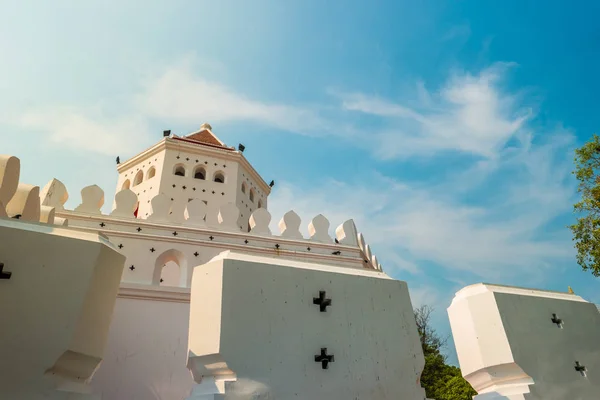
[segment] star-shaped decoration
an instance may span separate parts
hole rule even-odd
[[[171,234],[173,234],[173,236],[177,236],[179,234],[175,231]]]
[[[197,159],[194,161],[197,163],[200,161]]]
[[[280,248],[280,245],[279,244],[275,244],[275,248],[278,249]]]
[[[217,163],[214,163],[214,166],[217,166]]]
[[[142,230],[141,226],[140,228],[139,226],[136,230],[138,231],[136,232],[141,232]]]
[[[155,248],[152,247],[150,250],[151,252],[155,252],[156,251]]]
[[[161,283],[164,281],[162,277],[160,280],[160,284]]]
[[[196,251],[196,252],[192,254],[196,257],[200,254]]]
[[[223,192],[220,194],[225,195],[225,193]]]
[[[171,186],[174,188],[177,186],[174,184]]]
[[[226,168],[226,165],[224,163],[223,167]]]
[[[191,189],[194,191],[196,191],[196,188],[194,187]]]
[[[307,247],[307,251],[311,251],[311,248],[309,247]]]
[[[215,238],[211,235],[209,238],[211,241]]]
[[[179,155],[175,158],[180,159],[180,156]]]
[[[204,162],[207,166],[208,162],[207,161]]]
[[[250,243],[249,242],[247,239],[243,242],[246,244]]]
[[[171,201],[174,201],[174,198],[171,198]]]
[[[186,161],[189,161],[189,158],[186,157]]]
[[[128,268],[132,271],[136,268],[134,267],[136,266],[132,265]]]
[[[215,194],[215,191],[213,189],[212,194]]]
[[[182,189],[185,190],[186,188],[185,184],[183,187],[182,185]]]
[[[118,248],[119,247],[121,249],[124,247],[123,244],[119,244]]]
[[[205,192],[207,190],[203,189],[202,188],[202,192]]]
[[[104,227],[107,225],[103,222],[102,221],[99,225],[101,226],[99,227]]]

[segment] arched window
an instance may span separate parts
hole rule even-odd
[[[129,189],[130,187],[130,180],[128,179],[126,180],[125,181],[122,186],[122,190]]]
[[[262,202],[260,199],[258,202],[258,208],[262,208]]]
[[[250,189],[249,196],[250,201],[253,202],[254,202],[254,196],[255,198],[254,190],[252,189]]]
[[[143,173],[140,169],[140,171],[138,171],[133,181],[133,186],[136,186],[140,184],[143,180]]]
[[[154,177],[156,175],[156,171],[155,167],[152,167],[148,170],[146,179],[150,179]]]
[[[225,177],[223,173],[219,171],[214,174],[213,181],[219,183],[224,183],[225,181]]]
[[[182,165],[176,165],[174,169],[174,175],[181,176],[185,176],[185,167]]]
[[[246,185],[244,181],[241,186],[241,189],[242,193],[246,193]]]
[[[197,179],[205,180],[206,178],[206,172],[204,168],[202,167],[196,167],[195,171],[194,172],[194,178]]]

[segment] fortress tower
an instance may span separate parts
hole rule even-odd
[[[91,381],[91,390],[103,400],[157,399],[198,400],[269,398],[281,399],[378,400],[393,399],[420,400],[426,397],[417,380],[424,363],[406,283],[389,278],[352,220],[342,221],[334,231],[326,217],[319,214],[306,221],[309,237],[301,233],[302,220],[292,209],[278,219],[278,232],[271,232],[271,215],[266,207],[270,188],[239,151],[229,147],[214,135],[209,124],[202,125],[199,131],[183,137],[167,133],[159,143],[117,166],[119,174],[112,213],[103,215],[104,191],[95,184],[81,190],[82,203],[73,210],[63,209],[69,195],[63,184],[54,178],[41,192],[42,206],[56,209],[56,217],[79,232],[101,234],[126,258],[102,363]]]
[[[246,159],[241,151],[226,145],[212,132],[212,127],[204,122],[198,131],[185,136],[169,135],[153,146],[116,166],[119,174],[116,192],[129,188],[137,195],[139,203],[137,218],[145,219],[152,214],[151,200],[158,194],[166,194],[174,204],[185,203],[194,199],[201,199],[211,210],[218,210],[220,206],[229,203],[235,204],[240,211],[238,223],[242,231],[249,231],[248,219],[252,212],[259,208],[267,208],[267,199],[270,192],[269,186]]]

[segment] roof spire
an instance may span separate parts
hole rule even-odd
[[[208,123],[203,123],[200,127],[200,131],[207,130],[211,130],[212,132],[212,126]]]
[[[575,294],[573,290],[569,285],[568,287],[568,293],[571,294]]]

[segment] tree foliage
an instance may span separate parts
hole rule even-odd
[[[582,197],[574,206],[574,211],[580,215],[575,224],[570,226],[577,251],[577,262],[584,271],[589,271],[596,277],[600,276],[600,159],[600,137],[594,135],[591,140],[575,151],[575,169],[573,173],[579,182],[578,191]]]
[[[472,397],[477,394],[466,380],[462,376],[459,368],[446,364],[446,357],[440,350],[446,345],[448,338],[443,338],[431,327],[431,315],[433,311],[432,307],[425,305],[414,309],[415,319],[425,359],[425,365],[420,380],[422,387],[425,389],[427,397],[436,400],[472,400]]]

